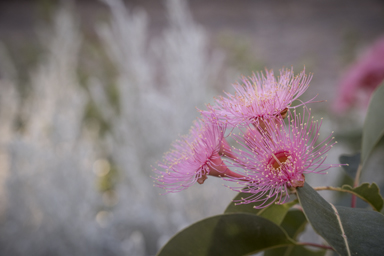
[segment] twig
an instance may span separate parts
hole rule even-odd
[[[360,174],[361,176],[362,165],[360,164],[357,171],[355,178],[354,185],[354,187],[357,187],[359,184]],[[356,204],[356,196],[354,193],[352,196],[351,203],[351,207],[354,208],[355,208]]]
[[[317,247],[320,248],[329,250],[333,250],[334,252],[334,249],[333,248],[329,246],[323,245],[313,243],[309,243],[303,242],[302,243],[298,243],[298,245],[307,246]]]

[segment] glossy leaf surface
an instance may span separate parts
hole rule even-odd
[[[281,205],[272,203],[272,204],[262,209],[258,209],[252,208],[260,203],[243,204],[237,205],[233,201],[229,204],[224,213],[249,213],[257,215],[265,218],[270,220],[278,225],[280,225],[284,218],[286,214],[292,206],[298,203],[296,199],[294,201],[287,203]],[[251,194],[245,193],[240,193],[232,200],[234,201],[241,200],[241,198],[247,197]]]
[[[201,256],[208,255],[218,255],[227,256],[245,255],[276,247],[295,244],[280,227],[267,219],[252,214],[242,213],[233,213],[214,216],[200,221],[191,225],[174,236],[161,250],[158,255],[160,256],[177,255],[197,255]]]
[[[284,204],[281,205],[277,204],[273,204],[268,207],[261,209],[257,214],[257,215],[265,218],[268,219],[278,225],[280,225],[285,217],[290,208],[294,205],[298,203],[298,202],[299,201],[295,200],[294,201]]]
[[[379,189],[376,183],[368,184],[370,183],[364,183],[359,186],[354,188],[348,185],[344,185],[343,184],[342,189],[350,191],[369,203],[374,209],[374,210],[379,211],[383,208],[384,202],[379,190]]]
[[[289,210],[280,226],[287,232],[287,233],[291,238],[295,240],[301,232],[303,232],[307,223],[307,219],[302,211],[297,209]],[[302,246],[298,245],[292,245],[290,246],[282,247],[270,249],[264,252],[264,256],[278,256],[282,255],[293,256],[307,256],[305,255],[312,256],[321,256],[325,255],[326,251],[324,250],[317,251],[313,251]]]
[[[251,195],[248,193],[238,193],[232,201],[227,207],[224,213],[245,213],[258,214],[259,211],[261,211],[261,209],[256,209],[253,207],[259,205],[259,203],[241,204],[236,204],[235,202],[240,200],[243,198],[249,197]]]
[[[381,255],[384,251],[384,245],[383,241],[384,233],[384,216],[378,212],[362,209],[343,207],[336,207],[326,201],[311,187],[307,183],[301,188],[297,188],[297,192],[299,200],[303,208],[304,212],[315,231],[321,235],[340,255]]]
[[[281,226],[292,239],[296,239],[301,232],[304,231],[305,227],[307,223],[307,220],[304,214],[301,210],[295,209],[291,209],[286,215],[282,223],[281,222]]]
[[[315,251],[308,249],[303,246],[297,245],[291,245],[293,246],[282,247],[278,248],[270,249],[264,252],[264,256],[324,256],[326,252],[326,250],[321,250]]]

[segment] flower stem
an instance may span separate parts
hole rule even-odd
[[[333,248],[329,246],[323,245],[312,243],[308,243],[302,242],[304,243],[298,243],[298,245],[307,246],[317,247],[320,248],[328,250],[333,250],[334,252],[334,249]]]
[[[362,165],[360,164],[357,171],[355,178],[354,185],[355,187],[359,185],[360,177],[362,169]]]
[[[355,178],[354,185],[354,187],[357,187],[359,185],[360,175],[361,175],[362,165],[360,164],[357,171]],[[355,208],[356,204],[356,195],[353,194],[352,196],[351,203],[351,208]]]

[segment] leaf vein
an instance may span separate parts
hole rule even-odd
[[[346,249],[347,249],[348,256],[351,256],[351,254],[349,246],[347,237],[344,231],[344,229],[338,212],[335,206],[331,203],[329,203],[333,209],[334,211],[339,224],[342,234],[341,236],[342,236],[346,245]]]

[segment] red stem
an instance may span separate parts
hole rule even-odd
[[[360,175],[362,170],[362,166],[363,165],[359,164],[357,172],[355,178],[354,183],[354,187],[357,187],[359,184]],[[353,193],[352,197],[351,206],[353,208],[355,208],[356,204],[356,196]]]
[[[304,243],[298,243],[299,245],[308,246],[316,247],[329,250],[334,250],[333,248],[329,246],[323,245],[312,243],[308,243],[302,242]]]

